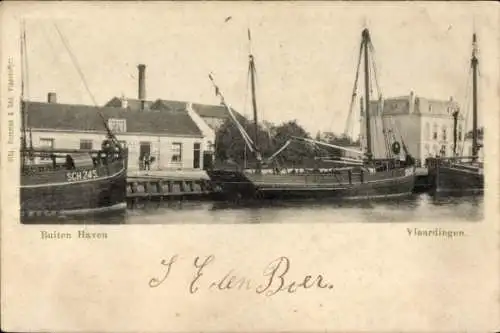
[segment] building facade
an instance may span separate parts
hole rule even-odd
[[[435,100],[417,96],[413,92],[406,96],[389,98],[378,101],[371,101],[370,105],[371,123],[371,128],[380,129],[372,133],[373,150],[376,156],[381,157],[385,154],[387,147],[383,132],[390,138],[389,142],[399,141],[403,140],[411,155],[422,162],[426,157],[443,156],[453,156],[454,134],[454,112],[459,110],[458,104],[451,98],[447,100]],[[465,133],[463,116],[459,111],[457,119],[457,143],[456,151],[460,153]]]
[[[203,148],[204,136],[187,112],[163,110],[137,111],[113,107],[103,107],[99,108],[104,120],[100,116],[96,107],[80,105],[61,104],[57,103],[25,102],[25,106],[28,113],[28,127],[31,132],[31,142],[34,147],[43,147],[73,149],[99,149],[106,136],[104,121],[122,143],[128,147],[129,153],[129,170],[139,169],[140,156],[148,155],[154,158],[151,169],[201,169],[203,165]]]

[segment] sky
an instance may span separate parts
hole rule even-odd
[[[56,92],[60,103],[92,104],[92,100],[56,30],[55,23],[65,37],[84,75],[89,88],[97,103],[102,105],[115,96],[137,97],[137,63],[146,64],[146,95],[151,101],[159,98],[211,104],[219,103],[207,75],[212,72],[227,102],[238,111],[250,115],[251,107],[248,80],[248,46],[247,28],[251,30],[252,46],[257,72],[257,100],[260,119],[278,123],[295,119],[313,134],[319,130],[341,133],[345,127],[354,80],[362,28],[367,27],[371,33],[381,93],[386,97],[407,95],[413,90],[417,96],[447,100],[452,95],[459,103],[464,99],[469,68],[472,32],[478,33],[480,52],[480,105],[490,104],[498,86],[498,12],[479,3],[366,3],[322,2],[270,3],[194,3],[128,2],[124,3],[66,3],[54,5],[32,5],[19,9],[17,18],[26,18],[29,75],[26,96],[32,100],[44,101],[49,91]],[[18,22],[8,27],[19,33]],[[10,48],[15,57],[19,49]]]

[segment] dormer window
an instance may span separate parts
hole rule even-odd
[[[111,118],[109,119],[108,120],[108,125],[111,131],[115,133],[119,133],[126,132],[126,119],[121,119]]]

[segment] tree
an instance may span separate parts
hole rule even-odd
[[[243,165],[245,160],[248,162],[253,162],[256,160],[254,155],[247,146],[237,126],[232,119],[227,119],[218,130],[216,134],[215,155],[217,159],[222,161],[230,159],[239,164],[239,165]],[[269,131],[259,124],[258,129],[258,137],[259,147],[263,156],[272,155],[269,137]],[[253,141],[255,141],[254,136],[255,136],[254,123],[243,116],[238,117],[238,121],[242,126]]]
[[[320,134],[320,136],[322,141],[331,144],[341,146],[360,146],[359,139],[353,140],[349,137],[344,134],[339,135],[332,132],[324,132]],[[330,147],[322,147],[321,153],[326,155],[331,156],[339,157],[343,155],[343,151],[341,149]]]
[[[309,160],[314,157],[315,151],[313,145],[302,142],[293,141],[280,155],[280,161],[287,166],[291,166],[302,163],[307,160]],[[274,129],[275,133],[273,143],[276,150],[282,147],[287,141],[293,137],[311,138],[309,133],[300,125],[299,125],[295,119],[281,124]]]

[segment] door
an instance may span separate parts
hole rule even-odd
[[[145,155],[150,155],[151,151],[151,143],[149,142],[141,142],[140,145],[140,150],[139,154],[141,157]]]
[[[149,142],[140,142],[139,159],[138,164],[139,162],[139,168],[140,170],[144,170],[145,169],[144,160],[144,156],[150,156],[151,152],[151,143]]]
[[[194,149],[193,164],[193,168],[196,169],[200,169],[201,147],[200,143],[194,143]]]
[[[212,168],[213,164],[213,153],[208,151],[209,152],[205,151],[203,154],[203,168],[204,170],[208,170]]]

